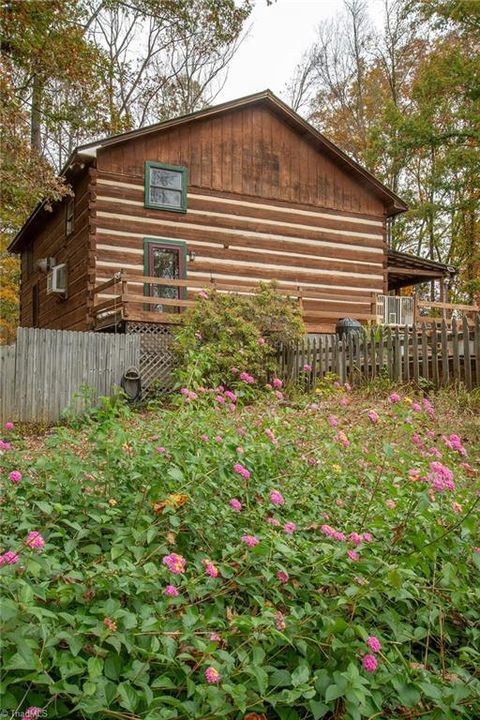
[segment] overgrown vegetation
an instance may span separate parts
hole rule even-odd
[[[301,341],[305,333],[301,310],[297,303],[276,291],[275,284],[261,283],[253,295],[223,294],[214,291],[202,291],[196,305],[187,311],[182,325],[176,331],[174,349],[179,359],[177,377],[180,384],[190,387],[225,385],[233,389],[240,383],[240,388],[245,385],[240,376],[244,373],[249,374],[257,383],[265,383],[275,369],[279,342],[289,346]]]
[[[291,402],[276,398],[273,389],[258,403],[244,407],[220,390],[180,395],[171,407],[142,416],[117,403],[105,404],[82,429],[58,428],[40,445],[17,436],[15,428],[5,427],[1,475],[3,530],[0,565],[2,589],[2,711],[6,717],[43,710],[47,717],[155,719],[223,718],[257,720],[407,718],[476,720],[480,713],[480,644],[478,622],[480,553],[478,475],[478,421],[451,397],[428,400],[399,392],[374,398],[351,392],[330,379],[314,395]],[[460,429],[467,418],[471,435]]]

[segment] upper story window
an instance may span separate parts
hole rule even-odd
[[[145,164],[145,207],[180,212],[186,212],[187,208],[187,168],[180,166],[167,165],[162,163],[147,161]]]
[[[65,221],[65,236],[67,237],[73,233],[74,227],[74,198],[72,197],[67,200],[66,208]]]

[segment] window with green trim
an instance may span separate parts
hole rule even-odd
[[[149,208],[159,209],[180,212],[186,212],[187,206],[187,167],[170,165],[156,162],[148,161],[145,164],[145,206]]]

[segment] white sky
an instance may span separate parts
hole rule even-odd
[[[250,33],[231,62],[227,80],[223,89],[214,102],[218,103],[228,101],[250,94],[269,89],[284,99],[284,90],[292,76],[296,65],[300,62],[302,54],[311,44],[314,39],[317,26],[324,20],[337,14],[343,7],[343,0],[278,0],[268,7],[265,0],[258,0],[248,22],[251,27]],[[370,0],[372,11],[375,7],[375,0]]]

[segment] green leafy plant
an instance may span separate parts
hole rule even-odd
[[[225,384],[234,388],[240,371],[248,372],[257,382],[265,383],[275,370],[279,342],[289,347],[300,341],[305,332],[300,307],[292,300],[277,291],[274,284],[261,284],[253,295],[222,294],[214,290],[207,293],[202,292],[194,307],[186,312],[183,324],[176,332],[173,348],[178,356],[178,369],[175,374],[179,384],[189,387]]]
[[[339,386],[319,407],[314,395],[292,405],[279,403],[273,394],[255,405],[230,411],[224,404],[212,405],[210,394],[184,395],[175,407],[149,413],[100,411],[81,428],[60,427],[35,450],[9,426],[2,441],[2,544],[0,554],[2,666],[0,710],[7,717],[18,717],[34,706],[51,718],[146,720],[259,720],[341,720],[425,718],[477,720],[480,709],[480,643],[478,621],[480,554],[477,444],[461,430],[462,409],[444,397],[442,406],[397,392],[374,400]]]

